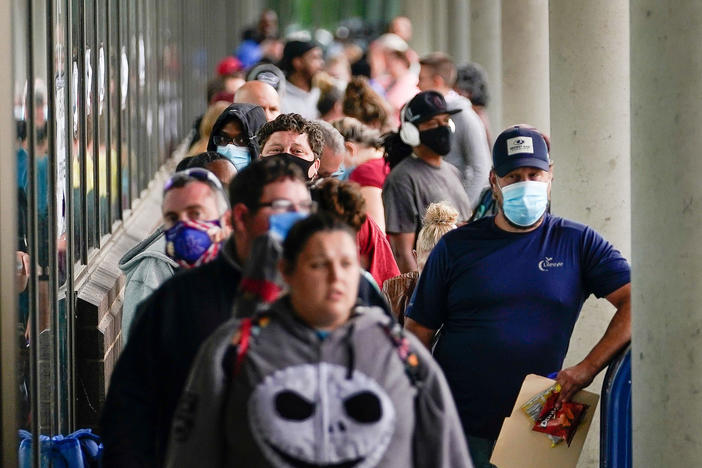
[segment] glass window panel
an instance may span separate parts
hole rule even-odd
[[[107,81],[109,111],[110,169],[110,201],[111,225],[122,218],[120,194],[121,190],[120,152],[121,146],[120,136],[119,65],[119,53],[120,49],[119,38],[118,0],[107,0],[107,6],[108,30],[107,39],[108,72]]]
[[[85,213],[88,235],[88,250],[98,247],[98,203],[99,199],[97,195],[99,178],[98,177],[98,164],[97,117],[97,79],[96,54],[95,13],[94,2],[84,2],[84,26],[85,32],[84,59],[85,99],[84,103],[85,109],[85,135],[86,139],[85,154],[85,175],[86,209]]]
[[[81,38],[82,32],[81,10],[78,2],[71,2],[71,62],[69,98],[70,102],[70,154],[72,182],[71,186],[73,205],[72,209],[73,225],[73,240],[74,264],[80,260],[86,240],[84,234],[85,212],[82,208],[83,201],[82,196],[82,190],[83,184],[81,168],[81,156],[84,151],[81,147],[81,130],[85,130],[81,117],[81,109],[85,100],[81,88],[84,81],[82,72],[83,58]]]
[[[109,110],[107,84],[107,17],[106,0],[98,0],[95,4],[95,28],[96,40],[95,45],[96,59],[96,94],[97,146],[99,210],[99,232],[101,237],[110,232],[110,189],[111,185],[110,172],[110,141],[108,135],[108,116]]]

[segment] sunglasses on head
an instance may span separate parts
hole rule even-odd
[[[224,191],[220,181],[213,173],[203,168],[191,168],[177,172],[168,179],[164,185],[163,194],[174,188],[183,187],[187,182],[198,181],[211,185],[217,190]]]

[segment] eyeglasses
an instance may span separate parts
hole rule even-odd
[[[311,200],[307,200],[295,203],[287,199],[275,199],[270,202],[258,204],[258,207],[270,207],[274,212],[278,213],[291,212],[312,213],[316,212],[317,207],[317,203]]]
[[[191,168],[175,173],[169,178],[164,185],[163,194],[174,188],[178,188],[183,187],[186,183],[194,180],[197,181],[203,182],[212,186],[218,190],[224,192],[221,183],[213,173],[203,168]]]
[[[230,144],[233,144],[237,146],[248,146],[248,140],[244,135],[239,135],[235,137],[231,137],[226,135],[216,135],[212,137],[213,143],[217,146],[226,146]]]

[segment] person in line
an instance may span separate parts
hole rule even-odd
[[[240,104],[245,103],[259,106],[264,110],[267,121],[272,121],[280,115],[280,99],[278,94],[274,88],[269,84],[262,81],[253,80],[247,82],[239,88],[234,96],[234,103]]]
[[[470,62],[457,68],[457,76],[454,90],[471,101],[473,109],[480,118],[486,130],[486,136],[489,146],[492,146],[492,133],[487,108],[490,98],[487,75],[484,69],[478,63]]]
[[[390,171],[389,167],[383,157],[382,139],[379,131],[366,126],[356,119],[348,116],[333,123],[334,127],[341,133],[345,141],[346,155],[344,161],[345,172],[348,179],[359,184],[361,192],[365,200],[368,214],[378,226],[381,231],[385,233],[385,217],[382,199],[382,187]]]
[[[267,123],[261,127],[257,135],[257,140],[261,147],[261,158],[277,156],[297,165],[301,170],[307,181],[312,181],[317,177],[317,173],[320,166],[320,160],[324,146],[324,136],[319,126],[298,114],[282,114],[273,121]]]
[[[444,97],[448,106],[462,111],[454,116],[455,131],[452,138],[451,150],[444,159],[459,168],[462,183],[471,203],[471,207],[474,211],[479,202],[481,191],[488,186],[488,178],[490,167],[490,148],[485,137],[486,131],[479,116],[473,109],[471,101],[455,92],[453,88],[456,81],[456,68],[452,59],[445,54],[437,52],[424,57],[420,61],[419,86],[423,91],[432,90],[441,93]]]
[[[200,120],[198,130],[198,139],[193,142],[188,152],[187,156],[193,156],[202,153],[206,151],[214,124],[218,118],[232,103],[225,101],[216,101],[210,105]]]
[[[355,118],[364,124],[381,132],[389,131],[391,128],[395,128],[390,121],[389,117],[391,113],[390,106],[370,85],[366,77],[360,76],[354,76],[346,87],[342,104],[342,109],[345,116],[351,117]]]
[[[324,214],[315,214],[295,224],[285,238],[280,270],[289,292],[260,314],[245,320],[232,319],[221,327],[205,342],[194,364],[173,422],[166,466],[170,468],[245,466],[421,466],[462,468],[472,466],[451,396],[442,374],[426,349],[412,336],[406,335],[378,308],[356,306],[360,267],[353,232],[344,222]]]
[[[151,295],[160,285],[173,276],[179,268],[191,268],[214,259],[219,250],[219,244],[229,235],[228,216],[228,201],[220,181],[211,173],[202,167],[177,172],[170,178],[163,191],[162,210],[163,224],[152,234],[129,251],[120,259],[119,267],[126,276],[121,326],[123,347],[128,341],[130,328],[135,316],[137,306]]]
[[[319,210],[333,214],[347,223],[356,233],[356,241],[358,245],[360,262],[363,269],[368,272],[373,279],[379,291],[386,280],[400,274],[389,244],[384,234],[373,220],[367,214],[364,199],[356,183],[348,181],[340,181],[336,179],[325,179],[312,192],[313,199],[318,203]]]
[[[247,263],[254,239],[268,230],[270,216],[277,213],[295,212],[310,212],[313,205],[302,175],[296,166],[278,158],[267,158],[245,168],[232,181],[230,188],[230,220],[232,232],[216,259],[202,266],[185,271],[169,279],[138,307],[128,342],[113,371],[101,419],[101,433],[105,444],[104,468],[119,467],[161,466],[164,460],[167,438],[172,416],[191,364],[201,343],[220,325],[230,318],[243,268]]]
[[[343,137],[338,130],[329,123],[322,120],[317,120],[312,123],[317,125],[323,134],[324,142],[324,148],[320,160],[320,164],[317,173],[318,179],[324,179],[332,177],[339,178],[343,172],[343,163],[346,151]]]
[[[282,100],[282,112],[287,113],[297,112],[307,119],[315,119],[319,117],[316,105],[319,98],[319,89],[313,86],[313,77],[324,68],[324,63],[321,48],[311,41],[303,41],[291,40],[286,43],[284,49],[280,67],[286,76],[286,92]]]
[[[522,125],[508,128],[499,135],[493,149],[493,167],[489,179],[500,211],[493,217],[486,217],[447,233],[430,254],[406,314],[405,326],[429,347],[436,330],[443,326],[441,335],[434,348],[434,355],[444,371],[452,390],[475,463],[479,467],[490,466],[489,459],[504,418],[510,414],[525,376],[531,373],[546,376],[558,371],[556,379],[561,386],[559,404],[570,399],[576,392],[587,385],[630,340],[630,266],[618,251],[590,227],[548,214],[553,173],[552,163],[544,137],[538,130]],[[574,326],[584,302],[590,294],[607,299],[616,309],[605,334],[583,360],[575,366],[562,369]]]
[[[202,168],[207,170],[214,174],[221,184],[226,194],[230,182],[237,174],[236,168],[231,161],[224,156],[216,152],[210,151],[191,156],[185,157],[180,161],[176,167],[176,172],[178,172],[193,168]]]
[[[392,169],[383,186],[382,196],[385,209],[386,229],[400,272],[404,273],[418,269],[412,251],[415,246],[416,236],[422,225],[422,218],[428,206],[432,203],[444,200],[452,204],[459,212],[459,222],[466,222],[472,214],[470,202],[461,184],[459,172],[456,167],[442,159],[451,150],[451,122],[450,115],[458,113],[461,109],[449,109],[442,95],[433,91],[426,91],[418,94],[407,104],[402,113],[402,125],[399,132],[390,137],[401,140],[400,145],[413,153],[403,159]]]
[[[445,233],[456,228],[459,214],[448,202],[431,203],[426,211],[423,221],[423,226],[417,237],[416,248],[414,252],[417,264],[417,270],[405,273],[386,280],[383,286],[383,292],[390,305],[394,315],[400,324],[404,324],[404,315],[420,274],[431,251]]]
[[[206,151],[215,151],[228,158],[239,172],[259,157],[259,147],[256,138],[258,131],[266,122],[266,116],[264,111],[259,105],[245,104],[241,103],[228,106],[217,119],[213,126]]]

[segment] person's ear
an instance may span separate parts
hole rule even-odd
[[[299,71],[302,67],[302,57],[300,56],[292,59],[291,63],[292,67],[295,72]]]
[[[316,158],[314,162],[310,167],[308,171],[308,179],[312,180],[317,173],[318,173],[318,169],[321,163],[321,162],[320,158]]]
[[[242,203],[237,203],[230,209],[231,216],[229,216],[230,220],[230,226],[233,232],[240,232],[245,231],[246,220],[249,215],[249,210],[247,206]]]
[[[499,189],[497,185],[497,176],[494,169],[491,169],[489,175],[489,181],[492,193],[493,200],[497,200],[497,193]]]

